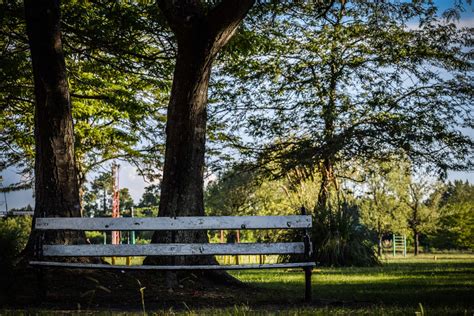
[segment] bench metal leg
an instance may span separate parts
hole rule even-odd
[[[312,268],[310,267],[306,267],[304,268],[305,274],[305,302],[311,302],[312,298],[311,278],[312,274]]]

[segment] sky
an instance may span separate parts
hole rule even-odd
[[[119,174],[120,178],[120,186],[121,188],[125,187],[129,189],[131,195],[135,202],[138,203],[145,187],[148,185],[138,173],[134,167],[124,162],[120,162],[121,166]],[[29,205],[34,206],[34,202],[32,190],[24,190],[0,195],[0,211],[6,211],[5,197],[9,209],[15,208],[19,208]],[[474,6],[472,5],[467,7],[466,11],[461,14],[461,19],[458,23],[462,26],[467,26],[474,27]],[[8,186],[9,184],[17,182],[20,178],[15,169],[7,169],[0,173],[3,178],[3,186]],[[448,180],[466,180],[474,184],[474,172],[448,172]],[[438,5],[440,11],[444,11],[452,5],[454,1],[439,0],[434,2]],[[474,135],[474,131],[472,130],[467,133],[473,137]]]

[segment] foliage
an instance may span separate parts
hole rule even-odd
[[[137,203],[137,207],[156,207],[159,205],[160,187],[159,185],[153,184],[146,187],[145,186],[144,192],[138,204]]]
[[[210,182],[206,189],[205,196],[206,213],[210,215],[221,216],[231,216],[248,214],[252,212],[251,205],[253,204],[255,192],[258,185],[255,172],[247,171],[244,166],[236,166],[224,173],[214,181]]]
[[[72,102],[75,134],[76,161],[81,182],[85,181],[85,175],[111,159],[120,158],[138,166],[141,173],[153,177],[160,162],[163,139],[164,105],[169,88],[174,48],[163,25],[159,12],[154,5],[142,3],[114,3],[102,1],[94,3],[73,1],[62,3],[62,34]],[[0,107],[3,111],[0,122],[1,169],[15,166],[25,173],[31,173],[34,158],[33,143],[33,94],[31,66],[24,26],[22,1],[13,0],[0,3],[0,44],[4,49],[0,53]]]
[[[319,187],[319,181],[303,177],[295,172],[283,179],[271,180],[261,177],[257,180],[258,174],[232,169],[219,178],[209,186],[206,192],[207,212],[211,215],[282,215],[299,214],[301,205],[311,209],[315,206],[313,197]],[[358,222],[358,207],[342,203],[335,209],[328,209],[314,214],[315,222],[313,233],[314,248],[316,253],[316,261],[323,265],[361,265],[368,266],[378,263],[373,251],[366,228]],[[270,240],[276,241],[289,240],[296,240],[300,239],[300,233],[295,231],[275,232],[263,231],[247,232],[241,236],[247,241]],[[280,262],[290,259],[282,256]]]
[[[384,235],[393,233],[400,234],[407,234],[408,228],[407,218],[408,214],[408,208],[404,201],[405,193],[410,177],[410,170],[408,165],[401,158],[395,159],[385,162],[375,162],[364,169],[369,169],[365,176],[364,195],[358,203],[360,210],[361,222],[374,232],[377,238],[377,246],[379,257],[382,253],[382,240]]]
[[[321,209],[314,215],[313,238],[313,244],[316,262],[324,266],[373,266],[379,263],[369,238],[367,228],[359,223],[359,211],[357,205],[351,205],[345,201],[332,208]]]
[[[89,243],[90,242],[92,244],[103,244],[104,240],[104,234],[103,232],[93,231],[88,231],[84,233],[86,233],[86,237]]]
[[[453,183],[449,182],[445,189],[440,202],[440,219],[435,231],[430,236],[430,245],[439,249],[474,249],[474,186],[466,182],[456,181]]]
[[[472,126],[472,56],[470,49],[472,42],[472,30],[461,28],[437,15],[436,7],[429,1],[402,2],[360,1],[342,1],[330,8],[324,18],[317,18],[307,4],[296,5],[288,12],[265,16],[257,21],[249,20],[246,25],[247,35],[239,40],[248,43],[248,49],[239,54],[223,55],[220,76],[216,76],[217,83],[213,91],[216,102],[210,113],[222,125],[221,132],[245,154],[259,158],[259,164],[283,174],[297,166],[319,171],[323,177],[328,173],[328,184],[333,176],[344,175],[347,164],[357,160],[368,164],[374,160],[384,160],[401,151],[416,163],[430,165],[444,174],[448,168],[461,169],[471,167],[472,139],[457,128]]]
[[[31,65],[29,61],[29,48],[27,44],[25,23],[22,18],[23,8],[19,1],[0,2],[0,45],[2,49],[0,53],[0,107],[2,114],[0,118],[0,171],[14,165],[26,175],[30,175],[25,181],[9,186],[9,189],[26,188],[31,186],[31,174],[34,158],[34,143],[33,130],[34,126],[32,113],[34,108],[33,99],[33,86]]]
[[[403,201],[410,209],[407,216],[408,222],[408,226],[413,233],[414,243],[415,248],[414,250],[416,255],[418,252],[419,241],[418,238],[422,235],[426,235],[435,230],[437,226],[439,218],[439,212],[438,205],[441,194],[440,188],[440,184],[428,178],[411,178],[406,188],[406,193],[404,201]]]
[[[276,179],[267,177],[251,165],[239,164],[241,165],[235,165],[220,174],[217,179],[211,182],[206,189],[205,197],[207,214],[212,215],[283,215],[298,212],[302,205],[311,210],[314,206],[314,201],[313,196],[317,193],[319,185],[319,180],[316,175],[312,176],[303,175],[301,170],[296,169],[287,173],[285,177]]]
[[[111,172],[100,172],[91,182],[89,188],[84,187],[83,200],[83,206],[84,214],[89,217],[103,217],[111,215],[112,195],[113,185],[113,180]]]
[[[31,227],[32,218],[29,216],[20,216],[16,217],[8,217],[0,219],[0,247],[1,251],[0,262],[0,274],[6,273],[11,270],[19,258],[20,253],[26,245]]]
[[[131,210],[134,206],[134,202],[132,197],[131,196],[128,188],[121,188],[119,191],[119,202],[121,214],[124,216],[131,216]]]
[[[102,217],[111,216],[112,206],[112,198],[113,184],[114,180],[112,176],[111,172],[101,172],[90,183],[89,187],[85,186],[82,199],[84,215],[88,217]],[[128,216],[131,216],[131,209],[134,205],[134,202],[129,192],[129,188],[121,188],[119,191],[119,197],[121,214]]]

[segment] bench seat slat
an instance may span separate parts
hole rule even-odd
[[[214,229],[218,230],[237,229],[292,229],[311,228],[312,222],[310,215],[292,215],[288,216],[215,216],[193,217],[174,217],[136,218],[36,218],[35,229],[40,230],[71,230],[94,231],[126,231],[133,230],[138,231],[171,230],[210,230]]]
[[[43,245],[43,256],[86,257],[117,256],[165,256],[188,255],[231,255],[276,254],[286,254],[295,253],[300,254],[304,253],[304,242],[295,242],[293,243],[250,243],[228,244],[220,244],[216,243],[212,244],[157,244],[135,245],[124,244],[118,245],[89,244],[85,245]]]
[[[91,269],[109,269],[132,270],[234,270],[257,269],[288,268],[311,267],[315,267],[315,263],[313,262],[286,263],[270,264],[254,264],[232,265],[207,265],[185,266],[181,266],[177,265],[169,266],[141,265],[124,266],[122,265],[95,264],[77,263],[48,262],[46,261],[30,261],[29,264],[33,266],[42,266],[49,267],[68,268]]]

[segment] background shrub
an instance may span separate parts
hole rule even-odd
[[[315,260],[318,265],[327,266],[372,266],[380,264],[374,250],[373,244],[370,240],[369,232],[366,227],[360,224],[358,218],[358,207],[344,202],[334,207],[321,209],[314,214],[313,237],[313,243]]]

